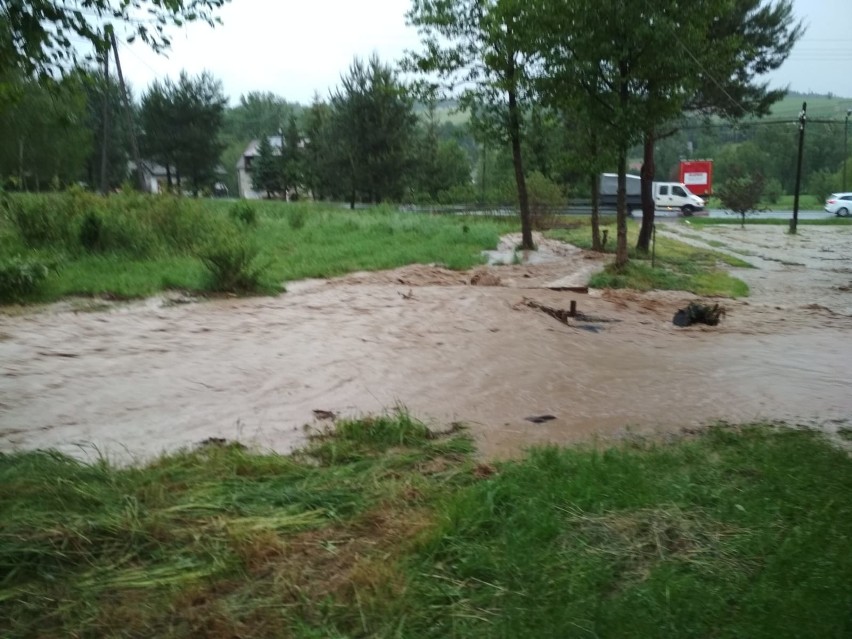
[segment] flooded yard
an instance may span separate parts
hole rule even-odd
[[[314,410],[354,417],[402,406],[439,429],[456,420],[469,425],[484,456],[507,457],[532,444],[572,442],[592,437],[679,430],[716,421],[782,420],[833,429],[852,416],[852,227],[804,226],[792,237],[783,226],[705,227],[660,224],[660,232],[737,255],[757,267],[734,272],[751,286],[751,298],[721,301],[728,314],[719,327],[676,328],[671,322],[674,312],[696,297],[676,292],[591,291],[587,294],[549,289],[556,282],[582,280],[601,263],[597,256],[546,241],[548,257],[535,264],[495,265],[460,274],[434,266],[412,266],[392,271],[354,274],[336,280],[296,283],[281,297],[193,302],[176,296],[92,309],[65,303],[37,311],[0,315],[0,451],[49,447],[77,455],[104,454],[116,460],[141,460],[215,437],[286,451],[303,443],[309,430],[330,423]],[[586,318],[565,324],[523,303],[525,299],[563,309],[573,300]],[[527,418],[544,415],[556,418],[539,424]]]

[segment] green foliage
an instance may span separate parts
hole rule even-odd
[[[253,240],[238,229],[224,227],[197,250],[197,255],[210,273],[210,290],[222,292],[245,293],[259,292],[263,289],[262,276],[266,266],[258,263],[259,248]]]
[[[822,169],[811,174],[808,180],[808,192],[816,197],[821,202],[827,199],[829,195],[840,190],[840,181],[837,175],[828,170]]]
[[[103,222],[100,216],[95,212],[90,211],[86,213],[82,221],[79,233],[79,237],[80,243],[84,249],[90,252],[96,252],[101,249],[103,230]]]
[[[762,173],[745,173],[737,170],[731,177],[717,189],[717,194],[723,206],[739,216],[744,227],[746,215],[753,213],[757,209],[763,195],[764,179]]]
[[[763,192],[764,197],[767,203],[774,205],[778,203],[783,193],[782,187],[780,181],[776,178],[772,177],[767,179],[765,182]]]
[[[553,226],[553,219],[552,208],[565,205],[566,200],[564,194],[559,186],[536,170],[527,176],[527,187],[533,228],[543,230]]]
[[[34,258],[27,258],[16,256],[9,258],[0,258],[0,303],[5,303],[23,301],[35,293],[46,279],[51,271],[55,269],[55,263],[50,263]]]
[[[155,81],[143,96],[140,116],[145,134],[142,140],[142,146],[147,158],[174,169],[180,187],[184,178],[196,195],[202,190],[213,185],[217,178],[215,169],[219,162],[219,156],[225,147],[219,137],[227,102],[220,82],[206,71],[194,78],[182,71],[176,84],[167,78],[163,82]]]
[[[256,227],[258,224],[258,217],[257,210],[252,204],[245,200],[241,200],[230,207],[229,211],[229,215],[232,220],[250,227]]]
[[[158,52],[169,47],[169,38],[165,32],[171,24],[181,25],[187,22],[202,21],[211,25],[215,23],[214,10],[223,5],[226,0],[195,0],[191,2],[154,0],[124,0],[117,4],[108,0],[86,0],[82,12],[76,6],[55,0],[39,0],[35,2],[5,2],[3,7],[4,17],[0,40],[0,69],[18,69],[26,75],[37,73],[43,80],[54,76],[56,70],[66,70],[75,66],[81,46],[71,40],[87,42],[96,53],[109,51],[111,33],[128,32],[128,43],[138,38]],[[122,25],[121,29],[112,30],[112,23]],[[138,18],[143,14],[149,16],[145,21]]]
[[[283,194],[285,190],[284,186],[280,152],[276,153],[267,135],[262,135],[259,141],[257,155],[254,159],[251,169],[252,188],[261,193],[265,193],[266,197],[270,198],[278,194]]]

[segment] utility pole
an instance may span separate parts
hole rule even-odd
[[[108,26],[109,35],[116,63],[116,67],[123,100],[133,156],[136,164],[137,182],[140,189],[144,192],[146,187],[142,168],[141,158],[138,147],[135,129],[126,86],[124,82],[118,51],[117,43],[112,28]]]
[[[103,123],[101,153],[100,180],[100,191],[103,195],[107,193],[108,185],[107,171],[108,163],[109,125],[109,118],[110,114],[109,103],[109,95],[110,91],[109,80],[109,48],[104,51],[103,99],[102,116]]]
[[[799,139],[797,167],[794,197],[793,217],[790,223],[790,232],[794,235],[797,231],[797,227],[799,207],[799,201],[801,181],[801,175],[805,129],[807,118],[806,113],[807,105],[804,101],[799,117]]]
[[[847,111],[845,119],[844,153],[843,175],[842,184],[842,190],[846,193],[847,183],[847,161],[849,153],[848,148],[848,132],[850,115],[852,115],[852,108],[846,110]]]

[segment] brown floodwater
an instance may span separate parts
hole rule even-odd
[[[696,297],[677,292],[592,291],[588,294],[549,290],[547,286],[599,268],[597,257],[548,242],[541,245],[554,256],[537,264],[486,267],[462,274],[431,266],[414,266],[378,273],[358,273],[335,280],[296,283],[281,297],[192,302],[172,297],[90,309],[82,301],[0,316],[0,450],[53,448],[79,456],[103,454],[118,461],[141,460],[216,436],[285,452],[302,444],[311,428],[320,428],[314,409],[355,417],[403,406],[438,429],[455,420],[469,425],[484,456],[510,456],[532,444],[570,442],[603,436],[668,432],[718,421],[784,420],[833,430],[852,417],[852,258],[852,228],[804,226],[792,240],[783,227],[711,228],[704,230],[673,224],[660,231],[699,244],[709,241],[759,267],[735,272],[753,288],[748,300],[721,300],[728,314],[720,327],[677,328],[670,323],[675,311]],[[524,298],[562,309],[574,299],[588,320],[565,324],[523,303]],[[548,414],[556,418],[540,425],[525,418]],[[471,279],[494,286],[469,285]]]

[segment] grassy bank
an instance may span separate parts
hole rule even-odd
[[[743,281],[729,275],[719,264],[746,269],[752,265],[740,259],[717,252],[701,249],[673,239],[657,236],[653,267],[651,263],[651,254],[644,254],[634,250],[640,226],[634,221],[628,219],[628,241],[630,261],[626,269],[618,271],[610,267],[592,278],[589,285],[595,288],[631,288],[643,291],[656,289],[689,291],[698,295],[732,297],[748,296],[748,287]],[[591,229],[588,221],[577,221],[569,228],[549,231],[547,235],[587,249],[591,248]],[[613,219],[604,218],[602,228],[607,230],[609,238],[606,247],[607,253],[615,253],[616,226]]]
[[[852,508],[852,460],[814,433],[763,427],[719,428],[666,445],[638,441],[601,450],[542,448],[517,461],[488,465],[474,462],[470,439],[458,429],[436,436],[405,415],[342,423],[336,436],[321,438],[295,457],[251,453],[237,445],[211,444],[137,468],[118,469],[105,462],[86,465],[47,451],[0,456],[0,612],[6,637],[53,636],[262,637],[846,637],[850,629]]]
[[[337,206],[308,203],[258,202],[253,204],[120,194],[104,198],[76,191],[70,194],[6,197],[0,219],[0,299],[3,294],[4,264],[29,261],[7,276],[7,280],[43,274],[37,285],[14,297],[22,302],[51,301],[70,295],[102,295],[121,298],[143,297],[164,290],[277,292],[283,282],[311,277],[330,277],[352,271],[391,268],[412,263],[440,263],[460,270],[481,262],[480,251],[495,246],[501,234],[515,229],[515,220],[403,214],[386,206],[352,212]],[[43,273],[27,269],[30,263],[45,267]]]

